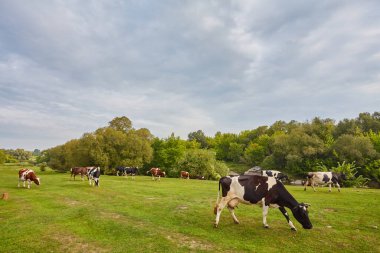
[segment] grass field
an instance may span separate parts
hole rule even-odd
[[[264,229],[262,225],[261,207],[240,205],[236,212],[241,224],[235,225],[227,210],[223,211],[218,229],[213,228],[214,219],[213,206],[216,200],[218,187],[216,181],[185,180],[170,178],[165,178],[160,181],[152,181],[150,177],[138,176],[134,181],[130,178],[101,175],[99,188],[90,187],[87,181],[72,181],[69,174],[56,173],[51,171],[41,172],[35,167],[37,174],[41,179],[41,186],[32,185],[32,189],[17,188],[19,166],[0,166],[0,193],[9,192],[9,200],[0,200],[0,252],[234,252],[380,252],[380,190],[344,188],[340,194],[334,188],[331,194],[326,186],[314,193],[311,188],[304,192],[302,187],[286,186],[299,202],[311,203],[310,216],[314,229],[304,230],[298,222],[292,217],[298,232],[292,232],[278,209],[271,209],[268,216],[270,229]]]

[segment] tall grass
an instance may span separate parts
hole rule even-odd
[[[9,200],[0,200],[0,252],[196,252],[380,252],[379,240],[380,206],[380,190],[343,188],[341,194],[335,190],[328,194],[328,188],[319,188],[316,193],[310,189],[304,193],[303,187],[286,186],[299,202],[307,202],[311,204],[310,215],[314,228],[306,231],[293,219],[298,231],[292,232],[281,213],[276,209],[271,209],[268,218],[270,229],[263,229],[261,207],[240,205],[236,212],[241,224],[235,225],[227,210],[223,211],[218,229],[213,228],[214,216],[212,208],[217,198],[217,181],[188,180],[171,178],[164,178],[159,181],[152,181],[150,177],[138,176],[134,181],[130,178],[101,175],[99,188],[90,187],[87,181],[70,180],[70,175],[48,171],[42,172],[34,168],[41,180],[41,186],[32,185],[31,189],[17,188],[17,166],[0,166],[0,193],[9,192]]]

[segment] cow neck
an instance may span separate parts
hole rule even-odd
[[[295,199],[286,189],[283,185],[282,186],[279,192],[281,197],[280,199],[283,200],[280,202],[283,202],[282,205],[290,209],[292,209],[298,206],[298,202]]]

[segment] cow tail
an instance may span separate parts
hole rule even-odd
[[[216,204],[220,203],[219,202],[220,196],[220,192],[221,184],[220,179],[218,185],[219,185],[217,199]]]

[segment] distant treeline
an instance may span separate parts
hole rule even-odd
[[[54,169],[60,171],[66,171],[75,166],[101,166],[105,173],[112,173],[112,169],[118,166],[134,166],[140,168],[141,173],[152,167],[161,167],[170,177],[178,177],[179,171],[185,170],[194,175],[201,175],[207,178],[217,178],[228,173],[227,163],[242,164],[246,169],[257,165],[267,169],[277,169],[294,176],[303,176],[307,171],[329,170],[339,164],[346,163],[354,164],[357,174],[376,182],[380,182],[380,112],[371,113],[360,113],[356,119],[344,119],[337,123],[332,119],[322,119],[317,117],[310,121],[301,123],[296,121],[285,122],[280,120],[269,126],[260,126],[255,129],[242,131],[238,134],[217,132],[214,137],[206,136],[202,130],[189,133],[187,140],[183,140],[173,134],[167,138],[161,139],[153,136],[148,129],[134,129],[130,120],[126,117],[118,117],[109,122],[107,127],[101,128],[92,133],[86,133],[79,139],[71,140],[62,145],[43,151],[36,161],[45,162]]]

